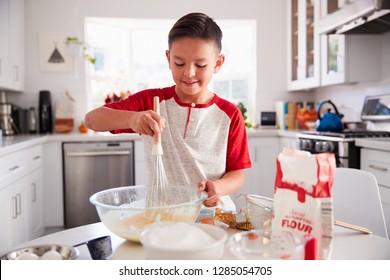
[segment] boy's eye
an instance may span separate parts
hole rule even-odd
[[[176,63],[175,61],[175,65],[178,67],[180,67],[184,66],[184,63]]]
[[[200,68],[204,68],[208,65],[207,64],[203,65],[197,65],[199,64],[195,65]]]

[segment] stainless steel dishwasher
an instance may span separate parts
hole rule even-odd
[[[89,201],[89,197],[96,192],[109,188],[122,186],[133,185],[135,181],[134,170],[134,145],[133,141],[110,141],[108,142],[69,142],[63,143],[64,192],[65,228],[70,228],[97,222],[100,221],[95,207]]]

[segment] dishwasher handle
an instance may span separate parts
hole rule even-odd
[[[83,152],[68,152],[67,151],[66,156],[71,157],[91,156],[116,156],[127,155],[131,155],[131,151],[126,150],[124,151],[95,151],[87,152],[89,151]]]

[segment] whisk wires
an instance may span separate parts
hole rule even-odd
[[[152,150],[153,164],[153,168],[149,182],[148,191],[146,199],[146,207],[155,207],[168,205],[167,186],[168,185],[162,158],[163,152],[161,141],[161,135],[154,134],[153,139],[153,145]],[[154,100],[154,111],[159,114],[159,97],[155,95]]]

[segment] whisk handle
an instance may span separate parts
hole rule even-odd
[[[159,135],[155,133],[153,136],[153,140],[152,155],[162,155],[163,153],[161,143],[161,135]],[[153,111],[160,115],[159,98],[158,96],[154,96],[153,103]]]

